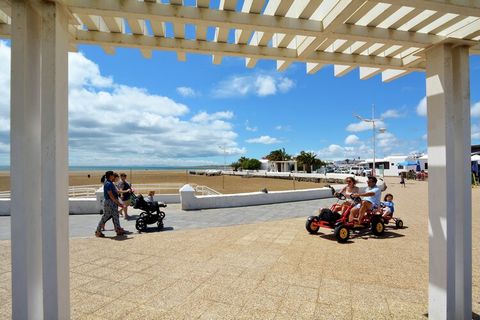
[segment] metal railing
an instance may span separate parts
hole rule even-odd
[[[220,195],[221,193],[209,187],[202,185],[194,185],[195,192],[201,195]]]

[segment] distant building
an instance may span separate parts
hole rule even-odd
[[[270,172],[297,172],[298,170],[297,161],[293,160],[279,161],[271,161],[267,159],[260,159],[261,164],[261,170],[264,170]]]

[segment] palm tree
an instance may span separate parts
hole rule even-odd
[[[317,155],[313,152],[309,152],[301,151],[299,155],[295,158],[299,163],[303,165],[303,168],[307,173],[311,173],[313,165],[315,164],[317,159],[316,160]]]
[[[286,152],[284,148],[276,150],[270,152],[265,158],[271,161],[284,161],[289,160],[293,157],[287,153]]]

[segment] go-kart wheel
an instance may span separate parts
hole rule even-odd
[[[158,221],[157,224],[158,229],[161,230],[164,228],[164,224],[163,221]]]
[[[403,227],[403,221],[401,219],[397,219],[399,220],[396,220],[396,228],[398,229],[402,229]]]
[[[140,232],[145,231],[147,229],[147,225],[146,221],[142,218],[138,218],[135,225],[136,229]]]
[[[334,234],[336,238],[339,243],[344,243],[348,241],[350,233],[350,229],[349,229],[343,225],[338,225],[334,230]]]
[[[377,236],[381,236],[384,232],[385,228],[383,220],[380,216],[375,216],[372,218],[371,225],[371,230],[373,234]]]
[[[319,230],[319,226],[317,225],[316,224],[318,220],[318,217],[314,216],[311,216],[307,218],[306,224],[305,226],[307,231],[311,234],[317,234]]]

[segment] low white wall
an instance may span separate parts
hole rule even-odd
[[[103,190],[100,197],[94,198],[69,198],[69,214],[98,214],[103,207]],[[168,204],[171,203],[180,203],[180,194],[164,194],[154,196],[154,201],[164,202]],[[0,199],[0,216],[10,216],[10,199]]]
[[[193,187],[187,184],[180,189],[180,197],[183,210],[193,210],[249,206],[289,202],[311,200],[328,198],[332,197],[331,189],[326,187],[311,189],[283,191],[272,191],[267,193],[259,192],[222,195],[216,195],[196,196]],[[356,177],[361,192],[365,191],[367,177]],[[384,185],[383,180],[378,180],[377,185],[382,189]],[[345,185],[332,185],[338,191]],[[341,175],[344,177],[348,175]]]
[[[10,199],[0,199],[0,216],[3,216],[10,215]]]

